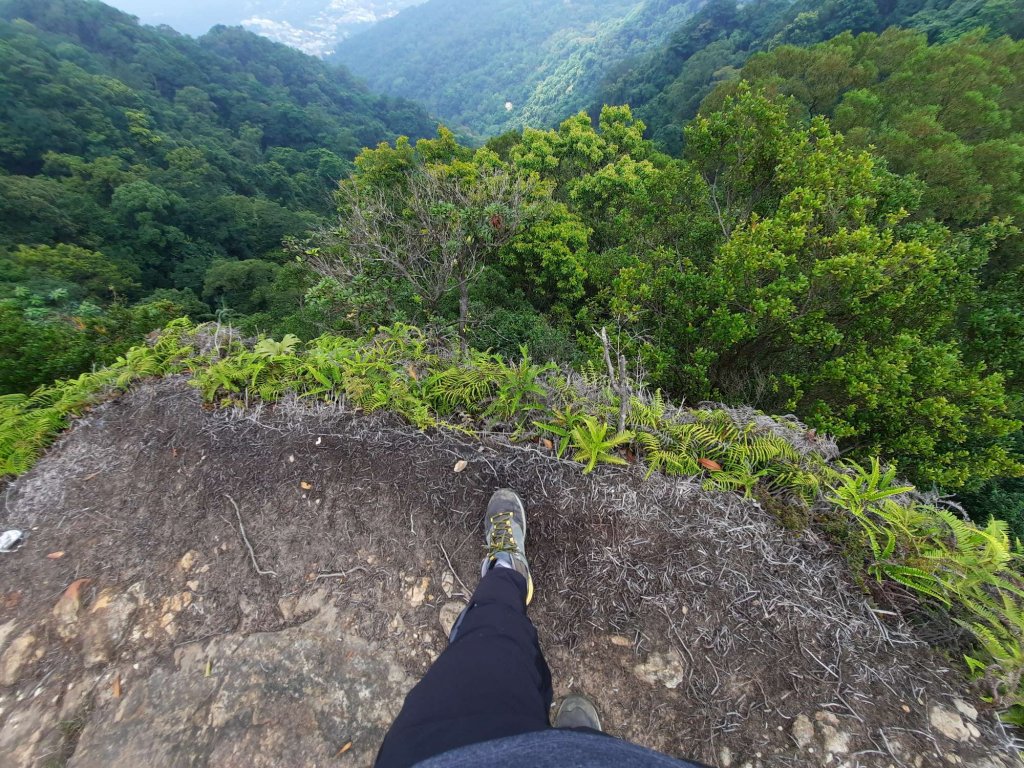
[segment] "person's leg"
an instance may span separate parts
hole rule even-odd
[[[455,626],[451,643],[407,697],[403,709],[387,735],[377,757],[376,768],[406,768],[429,757],[466,745],[548,728],[552,693],[550,672],[539,646],[537,633],[526,613],[527,581],[513,568],[491,567],[477,587],[470,604]]]

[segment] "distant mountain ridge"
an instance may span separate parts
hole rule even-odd
[[[662,44],[670,32],[702,6],[704,0],[566,0],[557,4],[546,0],[430,0],[341,43],[331,60],[343,63],[378,91],[417,100],[444,121],[485,136],[523,127],[553,125],[570,113],[586,107],[609,68],[627,58],[638,56]]]

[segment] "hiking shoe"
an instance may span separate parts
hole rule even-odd
[[[587,728],[598,731],[602,731],[600,720],[595,706],[588,698],[578,695],[570,695],[563,700],[557,711],[554,722],[554,728]]]
[[[526,578],[527,586],[526,605],[532,601],[534,589],[529,567],[525,552],[526,516],[524,504],[518,495],[510,489],[500,489],[493,494],[489,502],[486,514],[484,529],[487,554],[482,563],[481,578],[495,567],[510,567]]]

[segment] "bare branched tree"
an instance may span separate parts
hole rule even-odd
[[[537,209],[528,180],[502,169],[478,170],[468,177],[454,172],[452,168],[424,166],[410,172],[400,193],[393,189],[368,188],[351,182],[342,187],[343,215],[340,235],[345,247],[312,256],[309,263],[318,273],[347,283],[374,266],[381,266],[408,282],[431,314],[444,296],[457,289],[459,298],[459,336],[465,350],[469,315],[469,290],[499,249],[513,237]]]

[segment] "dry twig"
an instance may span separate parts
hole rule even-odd
[[[256,559],[253,548],[246,534],[238,505],[230,495],[224,494],[226,498],[230,501],[233,507],[237,518],[241,536],[248,550],[252,564],[257,574],[263,576],[277,576],[276,571],[262,569],[259,565]]]

